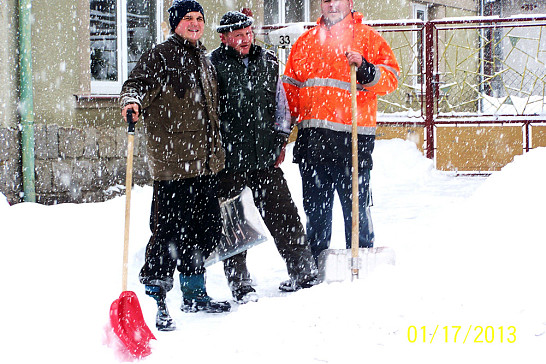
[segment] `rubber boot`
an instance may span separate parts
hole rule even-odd
[[[156,328],[160,331],[172,331],[176,329],[176,325],[169,313],[167,307],[165,299],[166,299],[166,293],[160,286],[146,285],[145,288],[145,293],[155,299],[158,307],[158,310],[156,316]]]
[[[285,259],[290,279],[280,283],[279,290],[287,292],[293,292],[305,288],[309,288],[320,283],[318,276],[318,269],[310,248],[307,243],[305,236],[301,236],[296,240],[297,244],[292,244],[298,248],[299,256],[289,256]]]
[[[183,296],[183,300],[181,308],[184,312],[197,312],[201,311],[211,313],[218,313],[230,311],[231,307],[228,301],[213,301],[208,295],[206,291],[204,274],[199,274],[197,275],[186,276],[180,275],[180,283]]]
[[[246,265],[246,251],[245,251],[224,260],[224,272],[226,277],[234,299],[237,303],[242,304],[259,301],[255,290],[251,285],[252,281]]]

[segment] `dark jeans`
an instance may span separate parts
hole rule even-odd
[[[216,176],[201,176],[177,181],[154,181],[153,188],[153,198],[150,219],[150,226],[152,234],[146,249],[145,263],[140,272],[140,281],[144,284],[162,286],[167,292],[173,287],[173,275],[176,268],[184,276],[201,274],[205,273],[204,261],[220,242],[222,231],[221,213],[217,195],[218,181]]]
[[[245,187],[252,189],[254,201],[270,233],[274,239],[277,249],[286,263],[289,276],[298,281],[304,281],[316,276],[317,272],[299,215],[297,208],[292,199],[283,173],[280,168],[272,167],[243,173],[236,172],[232,173],[223,171],[218,174],[220,180],[219,197],[224,198],[232,198],[242,192]],[[224,260],[224,269],[229,283],[232,290],[251,283],[246,264],[246,251]]]
[[[332,230],[332,211],[334,199],[334,193],[337,192],[340,200],[344,217],[346,245],[347,250],[351,248],[352,214],[352,179],[350,166],[320,164],[312,165],[303,163],[299,165],[302,178],[303,192],[303,204],[307,219],[307,238],[310,244],[313,255],[316,260],[322,251],[329,248]],[[369,206],[370,202],[370,193],[369,189],[370,169],[360,168],[359,176],[359,248],[373,247],[374,235]]]

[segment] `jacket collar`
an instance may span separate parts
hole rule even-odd
[[[363,14],[359,12],[355,11],[353,11],[350,13],[343,19],[337,23],[331,26],[330,29],[340,27],[345,27],[347,24],[352,23],[362,23],[364,18]],[[317,23],[319,26],[326,27],[325,22],[324,24],[323,16],[322,16],[317,19]]]
[[[190,48],[194,48],[201,51],[205,51],[206,50],[205,46],[200,42],[202,41],[198,41],[196,45],[194,45],[190,42],[179,35],[175,33],[171,35],[170,39],[174,42],[184,47]]]
[[[222,43],[221,46],[228,57],[240,59],[242,59],[237,51],[232,47],[226,45]],[[261,52],[261,47],[257,45],[253,44],[252,43],[248,56],[250,60],[253,60],[258,58]]]

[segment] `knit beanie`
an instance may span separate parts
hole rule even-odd
[[[246,15],[241,12],[237,11],[230,11],[223,15],[220,21],[220,25],[216,29],[218,33],[224,33],[248,27],[253,24],[254,20],[253,18]]]
[[[169,22],[171,27],[171,31],[175,32],[174,31],[182,19],[187,13],[192,12],[199,12],[204,16],[204,12],[203,8],[197,1],[193,0],[174,0],[171,6],[168,10],[169,14]]]

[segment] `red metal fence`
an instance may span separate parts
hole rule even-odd
[[[417,20],[389,21],[376,21],[368,23],[380,32],[390,44],[398,59],[402,69],[397,90],[391,94],[379,99],[378,125],[422,126],[425,130],[425,141],[426,157],[433,158],[437,149],[435,138],[437,127],[466,125],[483,126],[495,126],[520,125],[522,129],[522,151],[529,151],[533,146],[533,126],[546,123],[546,16],[501,18],[483,17],[449,18],[424,22]],[[268,26],[260,30],[267,45],[271,31],[283,28],[282,26]],[[287,54],[278,54],[281,61]],[[305,23],[306,28],[314,25]]]

